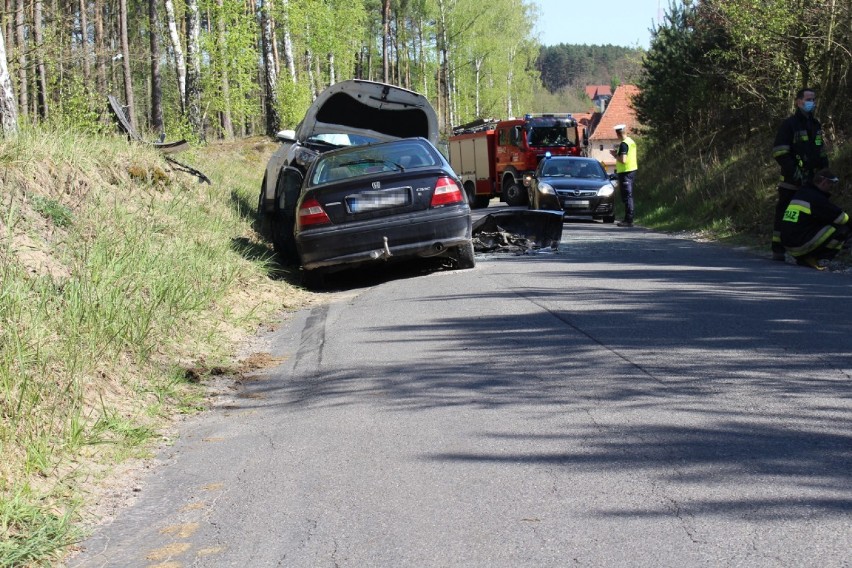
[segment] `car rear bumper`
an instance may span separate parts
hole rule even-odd
[[[334,267],[343,269],[372,262],[441,255],[454,248],[469,242],[471,237],[471,219],[469,209],[465,206],[444,208],[395,217],[391,220],[379,219],[348,224],[344,226],[331,225],[304,230],[295,237],[302,267],[307,270]]]

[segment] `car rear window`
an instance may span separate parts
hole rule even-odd
[[[318,185],[366,175],[391,172],[403,172],[413,168],[438,165],[436,157],[424,143],[412,142],[396,142],[394,143],[354,147],[342,152],[336,152],[321,156],[316,163],[309,181],[309,185]]]

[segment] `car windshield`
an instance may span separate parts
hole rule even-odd
[[[575,145],[576,141],[574,138],[574,129],[563,126],[550,126],[546,127],[534,127],[529,131],[528,138],[528,144],[531,146],[552,146]]]
[[[311,137],[306,141],[309,146],[328,149],[333,148],[368,144],[376,142],[378,140],[364,136],[341,133],[323,133]]]
[[[597,179],[604,180],[608,179],[606,173],[597,160],[575,159],[567,160],[551,159],[543,163],[541,176],[546,177],[565,177],[589,179]]]
[[[403,172],[413,168],[438,165],[437,159],[423,142],[394,142],[394,143],[353,147],[347,150],[323,155],[318,159],[309,181],[310,186],[351,178],[389,172]]]

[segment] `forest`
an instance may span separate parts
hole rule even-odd
[[[296,124],[311,100],[327,86],[343,79],[358,78],[392,83],[427,94],[438,112],[443,127],[478,116],[510,114],[526,107],[538,80],[535,65],[539,46],[533,35],[537,6],[529,0],[493,0],[486,11],[473,0],[5,0],[0,48],[3,102],[0,108],[7,132],[16,121],[98,131],[106,126],[102,116],[107,94],[113,94],[126,105],[129,121],[141,131],[196,140],[271,133]]]
[[[658,137],[697,128],[704,132],[722,131],[742,139],[789,111],[791,93],[806,84],[819,90],[821,113],[833,136],[849,130],[851,0],[671,0],[664,21],[657,24],[649,51],[613,46],[541,46],[533,33],[540,14],[533,0],[493,0],[485,11],[477,0],[5,0],[0,37],[0,111],[4,133],[14,130],[19,122],[93,131],[111,127],[104,116],[106,94],[115,94],[126,106],[130,121],[143,132],[200,140],[271,133],[296,124],[312,99],[328,85],[350,77],[384,81],[422,92],[433,102],[445,133],[451,125],[483,116],[509,116],[532,107],[537,94],[593,83],[640,83],[643,93],[634,103],[645,126]]]

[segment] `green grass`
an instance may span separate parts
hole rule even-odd
[[[0,498],[0,566],[7,567],[30,566],[49,566],[52,560],[56,559],[64,548],[73,543],[79,536],[79,531],[73,527],[70,513],[58,514],[47,507],[42,496],[33,494],[25,489],[20,489]]]
[[[236,338],[250,332],[266,317],[289,306],[298,307],[301,291],[280,278],[270,250],[252,231],[253,207],[270,147],[261,141],[196,149],[180,157],[213,179],[210,185],[173,170],[150,148],[128,145],[125,139],[23,130],[16,140],[0,142],[0,166],[6,174],[0,195],[0,411],[0,516],[3,532],[0,542],[0,566],[49,565],[78,534],[79,506],[85,506],[78,481],[87,477],[87,464],[107,465],[147,454],[167,421],[175,414],[196,412],[204,408],[204,386],[186,380],[186,368],[204,367],[206,361],[230,361]]]

